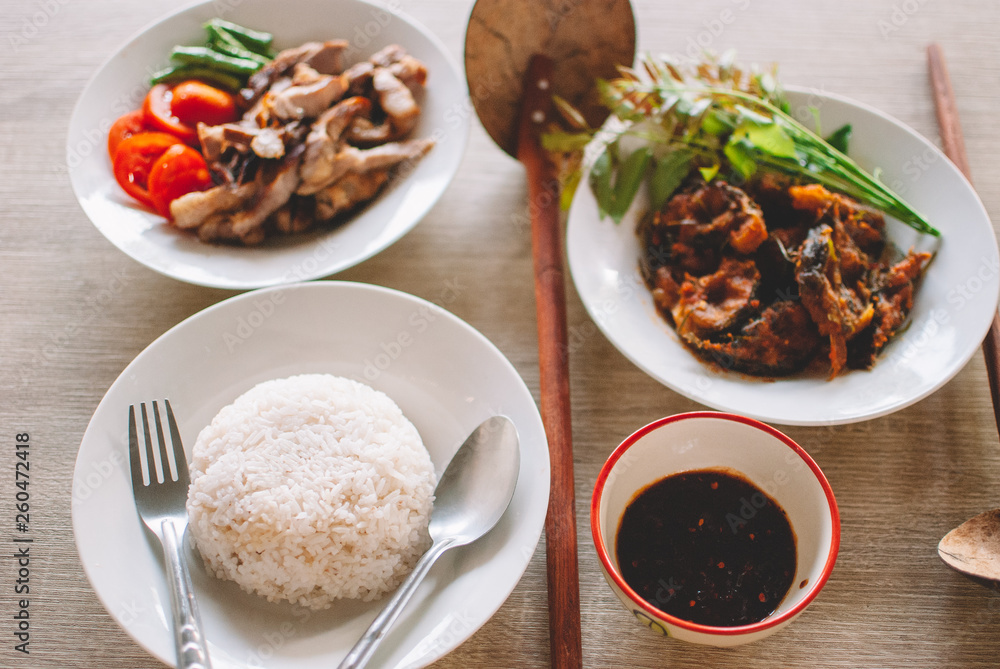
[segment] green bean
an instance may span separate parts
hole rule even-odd
[[[238,58],[226,55],[206,47],[197,47],[175,46],[170,55],[171,60],[184,64],[196,65],[221,70],[228,73],[240,76],[247,76],[257,71],[262,65],[257,61],[244,58]]]
[[[270,61],[266,57],[252,52],[247,49],[228,32],[210,24],[205,27],[209,35],[209,47],[225,55],[256,61],[262,65]]]
[[[192,79],[201,80],[234,93],[239,91],[244,83],[243,79],[209,68],[192,65],[180,65],[166,68],[154,74],[151,78],[151,84]]]
[[[252,30],[231,22],[218,18],[213,18],[206,25],[207,30],[210,26],[227,32],[249,50],[265,57],[271,57],[270,48],[274,37],[269,33]]]

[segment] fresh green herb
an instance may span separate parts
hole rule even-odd
[[[590,170],[590,183],[596,197],[601,217],[608,216],[610,211],[614,206],[614,192],[612,184],[613,169],[611,157],[612,153],[610,149],[602,152],[595,161]]]
[[[602,214],[609,216],[617,223],[621,221],[639,189],[652,159],[651,151],[644,147],[632,152],[622,160],[617,159],[618,148],[606,151],[601,155],[591,171],[591,184],[598,196]]]
[[[591,136],[586,133],[573,133],[558,130],[542,134],[542,145],[544,149],[551,152],[564,153],[570,153],[576,151],[580,151],[591,141]]]
[[[672,193],[679,187],[690,171],[693,154],[683,149],[677,149],[655,160],[655,166],[650,178],[650,205],[655,210],[659,210],[667,201]]]
[[[649,180],[653,203],[662,205],[692,169],[698,168],[707,182],[720,174],[739,183],[761,172],[779,173],[807,183],[819,183],[891,215],[923,233],[939,235],[926,219],[872,174],[868,173],[845,153],[852,128],[844,125],[825,140],[790,116],[789,107],[773,72],[746,72],[737,67],[728,53],[719,58],[711,58],[686,75],[670,62],[646,57],[641,63],[644,74],[624,68],[619,79],[597,82],[603,102],[621,122],[618,129],[599,131],[613,133],[592,169],[591,184],[602,213],[620,222],[645,175]],[[648,146],[619,161],[619,138],[628,135],[642,138]],[[595,136],[598,131],[592,129],[577,133],[565,133],[554,143],[565,149]]]
[[[842,153],[848,153],[849,142],[852,134],[852,127],[849,123],[842,126],[825,138],[826,142]]]

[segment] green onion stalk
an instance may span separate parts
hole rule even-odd
[[[762,172],[782,174],[804,183],[818,183],[886,213],[926,235],[940,234],[926,219],[886,185],[846,155],[851,128],[846,124],[825,139],[793,118],[774,73],[740,70],[729,53],[698,64],[691,73],[684,74],[672,63],[646,56],[641,63],[645,76],[623,67],[620,78],[597,83],[602,101],[620,122],[590,167],[590,184],[602,213],[620,222],[644,180],[649,183],[650,205],[658,210],[696,168],[706,182],[720,176],[741,183]],[[576,131],[552,131],[543,138],[546,148],[555,153],[578,151],[600,131],[582,126],[580,114],[558,99],[557,106]],[[620,140],[629,135],[639,137],[644,145],[626,154]],[[581,175],[570,172],[565,181],[574,188]],[[573,172],[583,170],[577,161]]]

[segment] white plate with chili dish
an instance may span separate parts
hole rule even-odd
[[[903,251],[913,248],[937,252],[916,291],[908,326],[890,341],[871,370],[850,370],[830,380],[826,373],[806,373],[773,379],[754,378],[704,362],[683,345],[673,328],[658,311],[640,271],[641,242],[634,229],[643,209],[640,196],[620,224],[600,216],[594,195],[583,179],[569,212],[567,251],[572,278],[588,313],[611,342],[628,359],[661,383],[689,398],[716,409],[785,425],[836,425],[872,419],[908,407],[936,391],[962,369],[978,349],[995,315],[1000,291],[1000,257],[991,220],[969,182],[931,142],[897,120],[869,106],[835,95],[789,90],[787,95],[793,111],[818,107],[824,127],[833,129],[849,122],[854,127],[848,155],[869,171],[880,167],[882,181],[894,189],[941,232],[940,239],[922,234],[886,215],[888,239]]]

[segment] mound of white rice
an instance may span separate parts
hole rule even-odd
[[[222,409],[199,436],[193,450],[189,496],[190,532],[210,571],[272,601],[286,600],[315,609],[327,608],[337,598],[374,599],[397,587],[429,545],[427,530],[435,483],[434,467],[418,433],[391,398],[363,384],[331,375],[309,374],[261,383]]]

